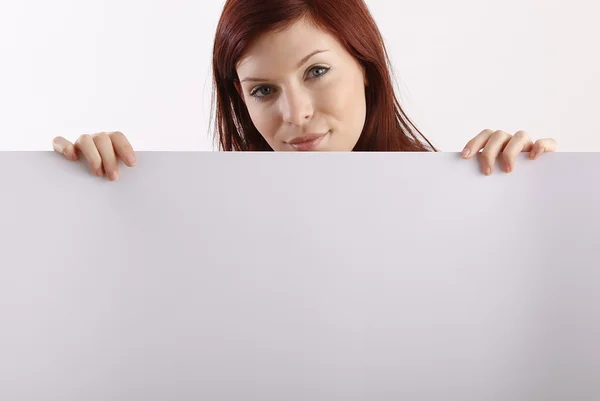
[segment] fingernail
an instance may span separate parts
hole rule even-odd
[[[96,172],[96,176],[101,177],[103,176],[103,172],[102,169],[98,169]]]
[[[491,175],[491,173],[492,171],[490,167],[487,167],[485,171],[485,175],[487,176]]]
[[[127,156],[127,160],[128,164],[133,165],[137,164],[136,163],[136,161],[134,157],[132,156]]]
[[[114,171],[110,173],[110,179],[114,181],[116,181],[118,178],[118,173],[115,171]]]
[[[506,173],[510,173],[511,171],[511,166],[509,165],[508,164],[505,168]]]
[[[461,156],[464,157],[468,157],[470,153],[470,150],[467,148],[466,148],[462,151]]]

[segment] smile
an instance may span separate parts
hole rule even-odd
[[[296,138],[288,143],[297,151],[311,151],[315,149],[320,143],[329,133],[329,131],[324,134],[316,134],[304,136],[305,137]]]

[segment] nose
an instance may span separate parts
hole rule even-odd
[[[300,87],[301,88],[292,88],[284,92],[281,103],[281,111],[284,121],[291,124],[300,126],[311,120],[314,111],[312,99],[309,93],[305,89]]]

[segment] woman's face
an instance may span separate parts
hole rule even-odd
[[[256,128],[275,151],[351,151],[357,142],[364,126],[366,115],[365,87],[367,83],[364,69],[341,45],[334,37],[318,29],[306,20],[302,19],[284,31],[265,34],[256,41],[243,56],[237,66],[237,72],[241,84],[238,88]]]

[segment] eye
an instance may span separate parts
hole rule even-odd
[[[265,90],[271,90],[272,88],[264,86],[259,86],[255,88],[250,92],[250,96],[257,97],[257,98],[267,96],[271,93],[265,93],[264,89]],[[261,93],[261,96],[257,96],[258,91],[259,92]]]
[[[264,100],[265,97],[269,96],[272,92],[265,93],[265,90],[272,91],[272,88],[267,86],[258,86],[250,91],[250,96],[260,101]],[[329,71],[331,67],[315,66],[310,69],[308,73],[315,71],[323,71],[309,78],[317,79],[321,78],[326,75]]]
[[[317,74],[315,78],[318,78],[326,74],[329,70],[329,68],[320,66],[315,66],[317,67],[313,67],[310,71],[317,71],[322,70],[323,72],[319,74]]]

